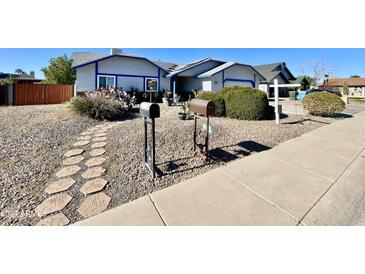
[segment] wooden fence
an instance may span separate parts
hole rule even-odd
[[[73,94],[73,85],[46,84],[28,84],[16,83],[15,86],[15,105],[26,105],[49,104],[54,104],[66,102],[72,98]]]

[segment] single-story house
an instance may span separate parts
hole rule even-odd
[[[296,84],[300,85],[299,89],[302,90],[306,90],[310,89],[310,84],[306,77],[307,76],[297,76],[295,80],[290,80],[290,84]]]
[[[365,96],[365,78],[329,78],[325,80],[324,86],[326,86],[330,88],[336,89],[342,92],[345,85],[345,83],[348,87],[349,91],[349,95],[356,96]]]
[[[296,78],[287,67],[285,62],[281,62],[277,63],[269,64],[255,66],[254,68],[264,76],[267,80],[267,81],[270,85],[274,84],[274,79],[277,79],[279,84],[291,84],[293,83],[291,82],[296,80]],[[280,87],[279,90],[279,96],[288,96],[288,88],[284,87]],[[269,95],[273,97],[274,89],[274,88],[269,88]],[[260,83],[262,86],[266,85],[266,83]],[[263,88],[260,89],[264,89],[264,86]]]
[[[246,86],[258,88],[260,82],[266,81],[265,77],[252,66],[235,62],[227,62],[218,60],[211,58],[206,58],[182,65],[178,65],[170,62],[153,61],[146,58],[113,51],[109,55],[89,53],[74,53],[71,58],[73,62],[71,67],[76,70],[76,91],[92,91],[105,86],[122,87],[127,91],[136,90],[143,92],[147,91],[158,92],[168,90],[172,90],[174,95],[178,92],[190,92],[194,89],[200,90],[217,92],[224,87],[236,85]]]

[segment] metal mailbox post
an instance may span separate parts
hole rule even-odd
[[[160,118],[160,109],[158,104],[152,103],[142,102],[140,106],[140,113],[144,118],[144,136],[145,134],[144,143],[144,150],[145,164],[147,168],[152,174],[153,178],[157,177],[156,176],[155,150],[155,118]],[[151,127],[151,140],[148,144],[148,125],[152,126]]]
[[[208,159],[209,153],[208,155],[209,139],[209,118],[210,116],[214,116],[215,112],[215,103],[212,101],[198,99],[194,99],[190,101],[189,107],[191,112],[194,113],[194,132],[193,137],[194,147],[194,151],[196,151],[196,147],[198,146],[200,150],[200,152],[206,156]],[[197,143],[197,120],[199,116],[204,117],[206,117],[206,131],[205,142],[206,143],[202,144]]]

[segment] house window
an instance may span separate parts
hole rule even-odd
[[[158,79],[156,78],[146,78],[145,81],[146,91],[149,91],[154,92],[158,91]]]
[[[104,88],[109,86],[114,87],[115,87],[115,76],[109,76],[103,75],[99,75],[98,78],[98,88]]]

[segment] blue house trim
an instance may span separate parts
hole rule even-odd
[[[119,85],[118,84],[118,77],[125,77],[142,78],[143,80],[143,92],[147,91],[146,90],[145,83],[146,78],[154,78],[158,79],[158,93],[160,90],[160,69],[158,72],[158,76],[139,75],[122,74],[106,73],[102,73],[98,72],[98,69],[96,69],[95,78],[95,91],[98,87],[97,86],[97,82],[98,76],[114,76],[116,80],[115,81],[115,86]]]

